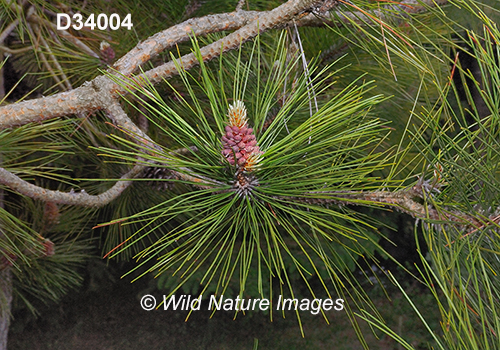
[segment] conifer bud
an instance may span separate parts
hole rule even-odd
[[[115,57],[115,53],[113,49],[109,43],[103,40],[100,44],[100,51],[102,60],[106,63],[109,64],[113,61]]]
[[[49,228],[53,226],[58,224],[60,219],[60,214],[59,209],[56,203],[50,202],[46,202],[44,208],[44,219],[47,226],[47,228]]]
[[[44,250],[43,248],[43,253],[42,253],[44,257],[49,257],[54,255],[55,253],[55,247],[54,243],[50,240],[48,239],[44,239],[44,240],[42,243]]]

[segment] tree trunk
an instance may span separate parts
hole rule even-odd
[[[0,271],[0,350],[7,350],[8,330],[9,332],[10,318],[11,305],[12,297],[12,278],[10,266]]]
[[[7,350],[7,344],[11,313],[12,291],[12,275],[10,266],[3,266],[0,270],[0,350]],[[4,208],[4,191],[0,187],[0,208]],[[0,239],[3,235],[3,231],[0,225]],[[0,90],[0,101],[3,97],[2,95],[2,90]],[[2,163],[2,158],[0,153],[0,166]],[[0,71],[0,76],[3,76],[2,71]],[[3,86],[3,82],[0,82]]]

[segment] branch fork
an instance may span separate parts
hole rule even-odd
[[[292,25],[310,25],[325,24],[325,20],[317,17],[311,13],[330,11],[338,2],[330,0],[290,0],[280,6],[268,12],[246,11],[241,10],[244,2],[240,2],[235,12],[190,19],[155,35],[140,43],[115,63],[109,73],[119,78],[117,74],[129,77],[142,65],[165,50],[181,42],[189,40],[192,35],[204,35],[225,30],[236,30],[219,40],[200,49],[204,61],[218,57],[221,53],[238,48],[241,44],[270,29]],[[0,130],[18,126],[33,122],[39,122],[74,114],[83,115],[104,109],[116,127],[139,136],[141,146],[154,149],[156,145],[126,114],[120,106],[119,97],[127,92],[108,76],[100,76],[77,88],[50,96],[0,107]],[[96,207],[105,205],[120,195],[144,169],[145,165],[138,163],[108,190],[98,195],[90,195],[85,192],[67,193],[45,189],[29,183],[5,169],[0,168],[0,182],[26,196],[53,203]],[[171,61],[147,71],[141,75],[144,80],[154,84],[178,74],[175,63]],[[174,174],[200,188],[208,188],[219,182],[191,173],[188,168]],[[184,69],[191,69],[199,63],[194,54],[188,54],[178,59],[183,63]],[[443,4],[446,0],[439,0],[438,4],[430,0],[415,4],[415,0],[406,0],[401,3],[412,3],[413,8]],[[29,19],[34,23],[45,21],[33,13]],[[14,23],[6,29],[13,30],[18,23]],[[402,7],[401,12],[410,12],[408,8]],[[9,33],[4,31],[0,37],[5,38]],[[341,13],[346,19],[351,14]],[[66,36],[62,33],[69,41],[72,35]],[[13,1],[10,6],[17,6]],[[94,56],[93,52],[87,54]]]

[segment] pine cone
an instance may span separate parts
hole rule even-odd
[[[59,209],[57,204],[52,202],[46,202],[44,208],[44,220],[47,226],[46,229],[48,229],[52,227],[53,226],[58,224],[60,219],[60,214]]]
[[[176,177],[170,170],[166,168],[156,167],[150,167],[145,170],[144,178],[157,179],[176,179]],[[153,186],[155,190],[170,190],[173,186],[173,182],[169,181],[152,181],[148,183]]]
[[[237,100],[233,105],[229,105],[228,113],[229,121],[229,125],[225,127],[225,133],[222,137],[222,155],[227,159],[229,163],[237,168],[233,185],[234,189],[239,196],[247,197],[252,194],[252,189],[259,185],[258,181],[251,172],[257,167],[262,153],[257,145],[256,138],[254,134],[254,130],[248,126],[248,121],[246,117],[246,108],[242,101]]]
[[[232,165],[237,167],[241,171],[252,171],[257,165],[259,161],[260,152],[253,129],[249,128],[246,116],[246,109],[243,102],[238,100],[233,105],[229,105],[228,113],[229,119],[229,125],[225,127],[225,133],[222,137],[222,143],[223,147],[222,154],[228,161]]]

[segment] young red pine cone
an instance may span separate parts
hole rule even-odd
[[[258,163],[260,152],[253,129],[248,127],[246,115],[246,109],[242,101],[237,100],[233,105],[229,105],[228,113],[229,119],[229,125],[225,127],[225,133],[222,137],[222,143],[223,147],[222,154],[228,161],[232,165],[236,165],[239,170],[251,171]]]
[[[42,241],[43,248],[44,246],[43,256],[48,257],[53,256],[55,253],[55,247],[54,243],[50,240],[48,239],[44,239],[43,243]]]
[[[101,57],[104,62],[108,64],[111,64],[115,57],[115,53],[113,49],[109,43],[103,40],[100,44],[100,49]]]

